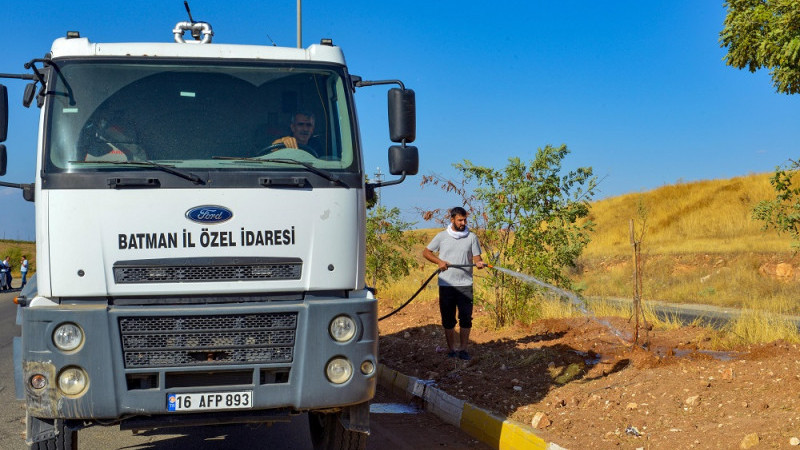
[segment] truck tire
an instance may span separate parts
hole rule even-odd
[[[58,420],[56,423],[56,429],[58,433],[56,437],[42,441],[35,442],[30,446],[30,450],[78,450],[78,431],[65,426],[64,426],[63,421]]]
[[[348,430],[343,426],[339,420],[341,413],[321,413],[309,412],[309,420],[312,442],[315,450],[366,450],[367,434]]]

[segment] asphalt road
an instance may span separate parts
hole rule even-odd
[[[277,423],[270,426],[255,426],[239,425],[170,429],[168,434],[157,434],[151,431],[135,434],[130,431],[121,431],[115,426],[104,427],[99,426],[79,431],[79,449],[167,450],[180,449],[208,450],[268,448],[278,450],[311,448],[307,415],[295,416],[289,423]],[[421,412],[414,414],[370,414],[371,435],[368,440],[368,449],[399,449],[416,450],[422,448],[444,447],[452,449],[489,449],[485,445],[476,441],[454,426],[445,423],[430,413]],[[12,338],[20,335],[19,328],[15,323],[17,306],[13,304],[14,293],[0,293],[0,450],[21,450],[27,448],[24,443],[25,414],[23,403],[15,399]],[[375,401],[385,405],[405,405],[401,399],[391,397],[379,388]]]

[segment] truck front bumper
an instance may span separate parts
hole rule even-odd
[[[254,411],[271,410],[303,411],[308,410],[330,410],[366,402],[374,396],[376,385],[377,349],[377,303],[367,291],[361,291],[347,297],[308,296],[302,301],[204,304],[200,305],[115,306],[99,302],[77,302],[67,305],[21,308],[22,338],[15,346],[15,360],[19,362],[16,378],[18,395],[22,393],[30,416],[42,418],[115,420],[128,417],[166,414],[176,416],[235,410],[218,399],[201,409],[171,411],[170,396],[190,394],[195,399],[202,399],[201,394],[252,393],[247,409]],[[53,339],[56,329],[63,323],[76,324],[84,333],[83,341],[77,349],[67,352],[57,349]],[[86,375],[85,388],[81,393],[69,395],[60,387],[62,373],[77,368]],[[332,320],[343,315],[351,318],[355,326],[355,335],[344,342],[335,341],[329,330]],[[336,359],[338,365],[332,370],[351,370],[344,382],[332,383],[329,364]]]

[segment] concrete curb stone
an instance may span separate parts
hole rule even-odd
[[[405,398],[419,398],[423,400],[425,410],[430,411],[444,421],[458,427],[473,437],[499,450],[521,450],[525,449],[564,450],[561,446],[545,440],[536,434],[531,427],[506,419],[450,395],[435,387],[433,382],[408,376],[387,367],[383,364],[378,364],[378,381],[386,389]]]

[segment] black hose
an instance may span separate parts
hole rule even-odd
[[[411,301],[415,299],[418,294],[422,291],[433,278],[435,276],[441,271],[437,268],[428,278],[414,294],[402,305],[400,307],[378,319],[379,322],[393,315],[401,310],[408,305]]]
[[[379,318],[378,321],[381,321],[395,314],[407,306],[410,302],[414,300],[417,296],[427,285],[432,279],[435,276],[442,270],[436,269],[421,286],[408,300],[399,307],[393,311]],[[455,264],[447,266],[449,267],[457,268],[474,266],[476,264]]]

